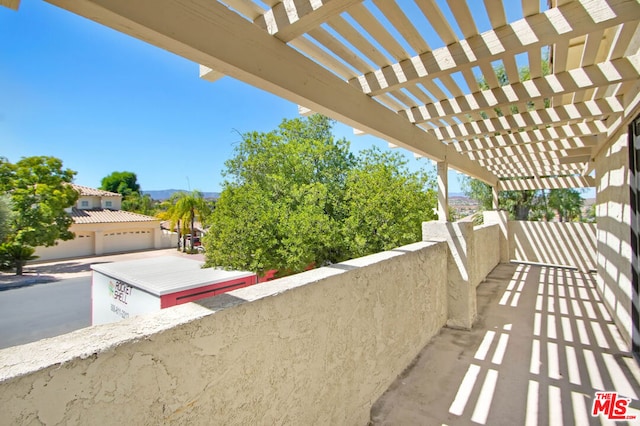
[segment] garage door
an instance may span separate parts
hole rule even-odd
[[[38,247],[36,253],[39,257],[39,260],[57,259],[89,256],[94,254],[94,238],[93,233],[82,233],[76,231],[76,236],[73,240],[63,241],[58,241],[57,246],[47,247]]]
[[[149,249],[155,248],[154,247],[152,230],[146,229],[148,230],[133,230],[111,231],[105,232],[103,240],[104,253],[110,253]]]

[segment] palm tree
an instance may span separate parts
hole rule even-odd
[[[195,235],[195,220],[202,222],[206,219],[211,212],[210,206],[204,198],[203,194],[199,191],[195,190],[190,193],[185,192],[181,192],[173,194],[169,201],[171,205],[168,209],[165,216],[171,223],[171,229],[178,225],[179,239],[182,234],[183,244],[183,251],[186,251],[186,233],[190,231],[192,242]]]
[[[554,189],[550,191],[548,201],[549,207],[557,211],[560,222],[567,222],[580,217],[581,213],[581,209],[584,202],[578,190],[574,189]]]
[[[23,275],[23,267],[27,261],[36,259],[40,256],[34,256],[35,248],[14,242],[15,243],[7,243],[0,245],[0,262],[6,266],[16,268],[16,275],[20,276]]]

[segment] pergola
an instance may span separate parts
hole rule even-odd
[[[356,133],[367,133],[437,162],[441,213],[447,212],[447,171],[449,167],[486,182],[494,188],[494,204],[499,190],[512,190],[594,186],[592,161],[608,139],[636,117],[640,103],[640,6],[637,0],[551,0],[547,10],[541,10],[539,0],[521,0],[522,18],[508,22],[502,0],[475,1],[473,11],[465,0],[254,0],[47,0],[56,5],[199,63],[201,77],[213,81],[226,74],[299,104],[301,113],[319,112],[353,127]],[[473,19],[484,8],[491,28],[478,28],[487,19]],[[17,8],[20,0],[0,0],[0,4]],[[428,43],[424,34],[436,34],[439,44]],[[522,79],[518,69],[525,65],[531,78]]]

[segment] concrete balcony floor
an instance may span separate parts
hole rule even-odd
[[[445,328],[424,348],[415,361],[373,406],[370,421],[374,425],[560,425],[615,424],[601,416],[595,419],[590,414],[596,391],[615,391],[632,400],[627,415],[637,415],[633,424],[640,424],[640,370],[621,338],[597,292],[593,275],[562,268],[517,264],[504,264],[498,266],[478,288],[478,319],[472,330],[466,331]]]

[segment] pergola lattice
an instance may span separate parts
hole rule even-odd
[[[300,104],[301,112],[320,112],[370,134],[438,162],[441,182],[445,186],[448,166],[489,183],[497,190],[593,186],[591,163],[606,141],[636,115],[640,101],[640,5],[637,0],[550,0],[547,10],[541,10],[539,0],[521,0],[522,18],[508,22],[502,0],[471,0],[473,11],[465,0],[224,0],[48,0],[57,5],[200,63],[202,77],[213,81],[226,74]],[[479,29],[478,12],[485,11],[491,28]],[[529,68],[530,79],[522,81],[518,70],[523,64]],[[435,34],[440,43],[428,43],[425,34]],[[20,0],[0,0],[5,5],[16,7]],[[548,56],[551,72],[545,75],[543,61]],[[502,80],[495,72],[496,65],[504,68]],[[478,86],[478,78],[485,82],[484,91]]]

